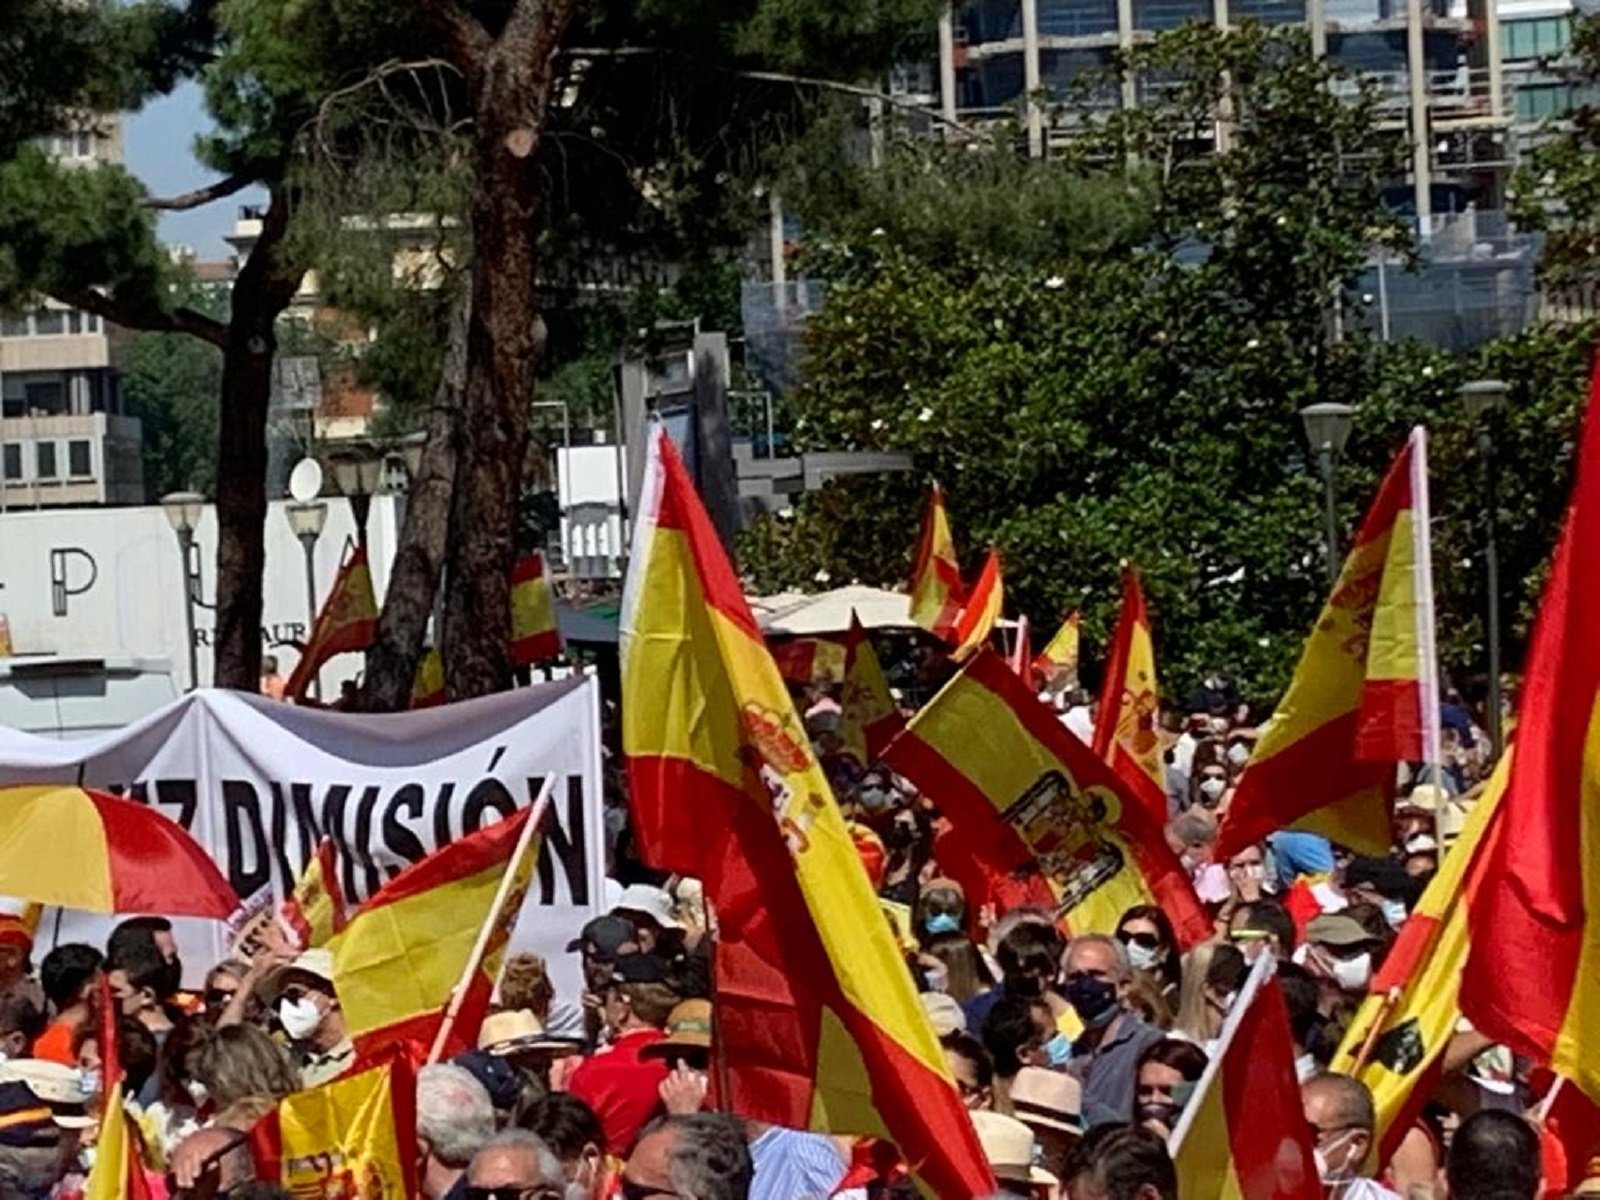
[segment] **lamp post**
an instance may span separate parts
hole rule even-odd
[[[315,545],[325,525],[328,512],[328,505],[320,500],[290,502],[284,510],[291,529],[303,547],[308,610],[308,638],[314,626],[317,613],[314,556]],[[320,679],[312,678],[313,694],[320,700]]]
[[[1461,386],[1458,394],[1469,416],[1477,426],[1478,449],[1484,494],[1483,527],[1483,554],[1485,570],[1487,667],[1488,675],[1487,719],[1492,751],[1497,759],[1504,747],[1501,708],[1501,626],[1499,573],[1497,539],[1498,473],[1496,457],[1496,435],[1509,391],[1508,384],[1498,380],[1475,380]]]
[[[195,492],[175,492],[162,497],[160,504],[177,537],[181,560],[190,682],[191,691],[199,686],[198,659],[195,631],[195,576],[191,566],[194,550],[194,537],[206,503],[203,496]]]
[[[367,547],[367,528],[372,498],[379,489],[382,481],[384,457],[373,444],[364,441],[350,442],[328,456],[328,462],[340,492],[349,499],[357,530],[358,544],[364,551]]]
[[[1328,581],[1330,586],[1337,582],[1340,565],[1340,554],[1336,507],[1334,469],[1337,456],[1343,451],[1353,427],[1356,408],[1350,405],[1330,402],[1310,405],[1299,411],[1308,443],[1317,456],[1324,487],[1324,507]]]

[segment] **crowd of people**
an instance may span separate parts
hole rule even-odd
[[[1270,954],[1287,1003],[1307,1132],[1326,1194],[1339,1200],[1438,1197],[1468,1200],[1530,1200],[1541,1191],[1540,1145],[1524,1063],[1462,1027],[1423,1113],[1374,1177],[1374,1099],[1358,1079],[1329,1071],[1333,1054],[1406,918],[1461,827],[1487,765],[1486,739],[1454,697],[1446,705],[1450,758],[1441,772],[1402,780],[1388,857],[1354,857],[1312,835],[1284,831],[1221,862],[1210,851],[1256,737],[1249,710],[1218,676],[1160,723],[1170,806],[1167,836],[1215,923],[1215,938],[1182,953],[1167,914],[1154,905],[1130,908],[1111,931],[1067,937],[1052,910],[973,904],[938,862],[939,802],[879,766],[865,769],[840,755],[838,689],[818,684],[798,692],[801,710],[880,896],[910,914],[900,934],[907,965],[1003,1195],[1047,1200],[1175,1200],[1179,1186],[1168,1148],[1253,963]],[[793,1200],[911,1194],[910,1176],[869,1142],[764,1124],[715,1109],[714,919],[695,880],[661,877],[635,861],[619,789],[608,825],[611,911],[589,923],[567,949],[581,961],[582,995],[559,996],[548,963],[528,953],[510,958],[474,1048],[417,1075],[415,1164],[426,1200],[578,1200],[583,1197]],[[247,1135],[286,1095],[341,1077],[355,1062],[328,951],[292,947],[282,929],[250,940],[248,953],[209,966],[199,991],[189,991],[170,923],[156,916],[124,920],[104,948],[63,943],[40,955],[23,920],[0,918],[0,1200],[82,1195],[107,1090],[102,1076],[100,995],[113,997],[125,1099],[142,1132],[153,1196],[287,1196],[274,1180],[258,1180]],[[1071,731],[1085,737],[1095,715],[1082,694],[1046,693]]]

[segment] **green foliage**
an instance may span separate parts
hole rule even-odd
[[[1108,636],[1117,608],[1119,562],[1136,562],[1149,592],[1165,686],[1179,696],[1210,667],[1228,668],[1257,699],[1270,700],[1283,685],[1326,591],[1319,478],[1305,451],[1298,409],[1319,400],[1359,404],[1361,413],[1336,479],[1347,540],[1412,423],[1432,427],[1436,562],[1445,666],[1467,677],[1482,668],[1478,441],[1454,395],[1460,381],[1484,370],[1513,380],[1515,400],[1501,447],[1507,609],[1522,614],[1560,513],[1573,416],[1584,381],[1582,333],[1542,329],[1488,351],[1482,364],[1463,364],[1434,349],[1331,337],[1328,302],[1350,284],[1374,240],[1399,240],[1378,202],[1378,164],[1392,164],[1396,148],[1362,101],[1345,110],[1330,94],[1330,69],[1291,36],[1247,28],[1232,37],[1191,29],[1133,52],[1144,68],[1164,71],[1172,101],[1094,125],[1071,148],[1068,165],[976,165],[967,185],[942,199],[916,156],[854,187],[873,200],[869,227],[845,214],[821,222],[814,262],[832,279],[828,302],[807,326],[807,377],[797,396],[797,437],[805,446],[911,452],[916,473],[896,478],[841,480],[802,500],[791,514],[759,523],[740,549],[747,572],[761,589],[904,580],[928,479],[943,483],[969,576],[990,544],[1003,550],[1009,607],[1032,616],[1045,636],[1064,612],[1081,608],[1090,645]],[[1033,228],[982,240],[1053,188],[1068,207],[1108,196],[1146,198],[1142,240]],[[1228,149],[1208,157],[1193,151],[1197,115],[1225,67],[1240,124]],[[1102,228],[1139,229],[1121,208]],[[825,197],[810,210],[825,217],[836,208]],[[1512,662],[1524,627],[1509,630]]]
[[[1546,122],[1547,137],[1541,138],[1520,164],[1511,181],[1508,209],[1519,226],[1546,234],[1539,267],[1544,284],[1554,289],[1578,291],[1600,281],[1600,110],[1593,101],[1600,83],[1600,15],[1575,15],[1570,48],[1559,63],[1545,64],[1545,69],[1566,78],[1581,101],[1572,110]]]
[[[172,491],[191,490],[212,495],[216,476],[218,407],[221,372],[221,351],[210,344],[185,335],[166,333],[132,333],[120,360],[123,392],[127,411],[142,422],[144,475],[147,499],[153,501]]]

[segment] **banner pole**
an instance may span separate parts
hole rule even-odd
[[[547,775],[506,867],[494,900],[483,924],[460,979],[453,989],[447,1009],[425,1062],[430,1065],[439,1061],[458,1017],[467,992],[486,955],[490,939],[500,924],[502,913],[516,876],[548,809],[555,781],[554,773]]]

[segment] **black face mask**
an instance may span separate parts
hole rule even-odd
[[[1097,1028],[1108,1023],[1118,1009],[1117,986],[1109,981],[1086,975],[1068,980],[1062,993],[1085,1025],[1091,1028]]]
[[[917,833],[916,828],[898,820],[892,824],[883,839],[886,848],[892,851],[905,850],[912,846],[917,840]]]

